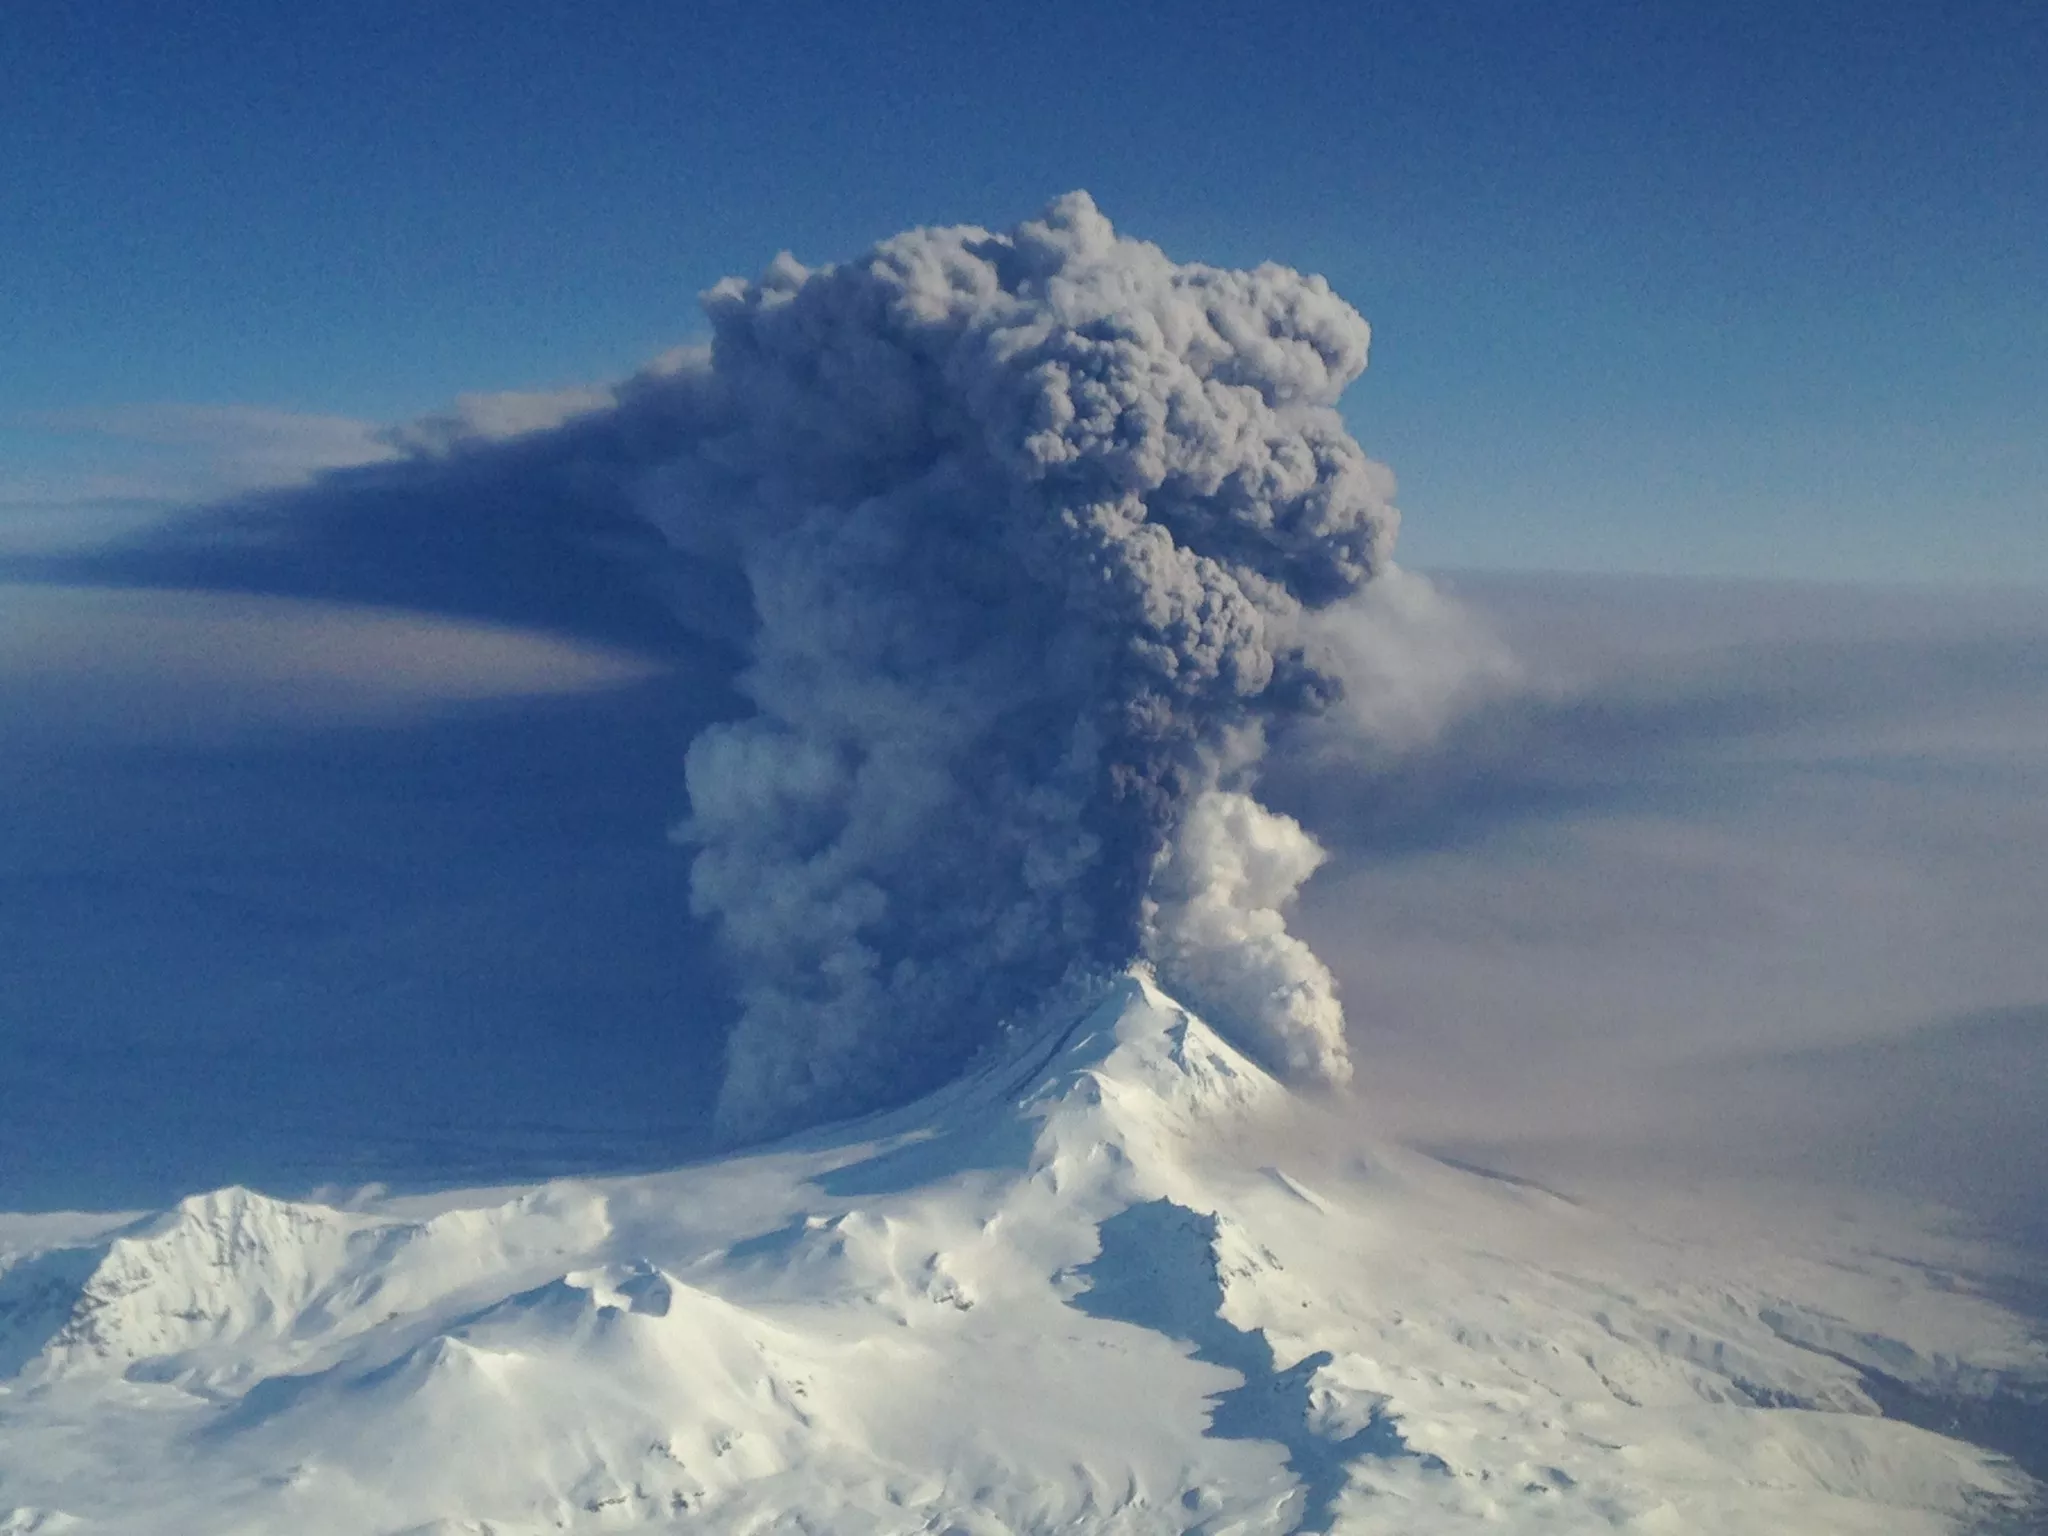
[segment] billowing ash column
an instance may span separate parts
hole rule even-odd
[[[1173,263],[1154,246],[1119,237],[1086,196],[1074,193],[1015,230],[915,229],[844,265],[812,270],[780,257],[757,282],[725,281],[706,296],[712,347],[625,388],[619,405],[660,448],[636,501],[684,552],[740,571],[753,609],[741,688],[756,712],[698,736],[687,760],[695,905],[717,925],[742,996],[720,1108],[726,1132],[747,1137],[870,1108],[932,1084],[1072,966],[1152,958],[1165,984],[1279,1068],[1333,1080],[1349,1074],[1329,972],[1283,925],[1282,909],[1321,856],[1302,829],[1252,799],[1269,722],[1326,708],[1339,685],[1308,647],[1304,616],[1353,592],[1382,564],[1396,526],[1389,476],[1346,433],[1333,404],[1366,363],[1368,326],[1320,280],[1269,264],[1249,273]]]

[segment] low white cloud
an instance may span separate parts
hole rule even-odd
[[[378,433],[380,441],[407,452],[436,455],[550,429],[574,418],[615,405],[616,391],[601,387],[574,387],[551,391],[509,391],[460,394],[452,406]]]
[[[144,497],[124,495],[120,486],[65,486],[58,495],[38,495],[32,488],[18,484],[0,487],[0,558],[60,555],[99,547],[162,522],[167,507]]]
[[[247,594],[0,584],[0,709],[11,722],[0,751],[54,741],[211,739],[243,729],[381,723],[483,702],[582,693],[627,685],[655,674],[656,664],[621,650],[547,634],[424,614]]]
[[[308,413],[261,406],[166,402],[46,413],[37,419],[52,428],[90,432],[171,446],[199,445],[214,448],[240,459],[283,468],[352,461],[385,455],[376,445],[374,429],[358,418],[328,413]]]
[[[46,555],[95,549],[206,504],[302,485],[326,472],[423,457],[432,458],[545,430],[616,402],[611,388],[578,387],[551,390],[463,393],[447,408],[395,425],[340,414],[299,412],[260,406],[179,402],[138,403],[35,413],[7,425],[30,446],[16,454],[17,466],[0,474],[0,557]]]
[[[324,471],[386,461],[400,455],[378,424],[356,418],[243,405],[164,402],[37,413],[11,424],[33,447],[16,454],[19,466],[0,478],[0,555],[46,554],[97,547],[193,505],[262,490],[297,485]],[[82,440],[91,449],[82,458],[77,450]]]
[[[293,483],[321,470],[376,462],[397,456],[377,424],[350,416],[299,412],[247,405],[165,402],[43,413],[33,423],[49,432],[89,435],[159,451],[133,485],[155,484],[165,496],[209,495]]]

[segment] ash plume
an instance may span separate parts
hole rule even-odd
[[[726,280],[704,295],[709,345],[678,351],[610,391],[478,399],[387,437],[398,458],[329,476],[313,497],[348,523],[433,530],[480,555],[484,527],[538,556],[576,534],[630,549],[629,529],[658,529],[668,548],[632,557],[667,580],[676,613],[730,663],[733,703],[686,750],[687,813],[673,834],[691,858],[693,909],[714,928],[738,1004],[718,1113],[724,1135],[752,1138],[898,1101],[938,1082],[1070,972],[1150,959],[1164,984],[1275,1066],[1307,1079],[1342,1080],[1349,1070],[1334,982],[1283,917],[1321,853],[1304,829],[1254,798],[1268,742],[1282,727],[1332,713],[1353,662],[1328,618],[1386,564],[1397,522],[1390,475],[1351,440],[1334,404],[1367,363],[1368,326],[1323,280],[1269,264],[1248,272],[1174,263],[1155,246],[1119,236],[1083,193],[1010,230],[913,229],[846,263],[810,270],[785,254],[754,281]]]
[[[884,242],[859,260],[812,271],[782,256],[756,282],[726,281],[706,294],[711,346],[626,389],[621,408],[669,419],[674,452],[635,489],[635,505],[689,555],[736,566],[752,602],[740,687],[755,712],[704,731],[687,753],[690,813],[677,834],[694,852],[694,902],[717,926],[741,993],[720,1112],[729,1134],[759,1134],[894,1098],[952,1070],[993,1025],[1073,967],[1151,957],[1164,979],[1278,1065],[1333,1080],[1349,1073],[1333,982],[1279,915],[1318,857],[1302,829],[1249,798],[1271,721],[1323,710],[1342,684],[1311,648],[1305,616],[1355,592],[1384,562],[1396,524],[1389,474],[1362,454],[1333,407],[1366,362],[1368,326],[1319,279],[1269,265],[1247,273],[1173,263],[1155,246],[1120,237],[1082,193],[1009,232],[920,228]]]

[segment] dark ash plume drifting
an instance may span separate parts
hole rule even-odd
[[[1082,193],[1005,235],[972,228],[912,230],[851,263],[812,271],[783,256],[754,284],[729,279],[706,295],[712,346],[622,390],[620,410],[667,427],[664,463],[637,486],[636,505],[688,555],[742,571],[753,610],[741,688],[757,712],[700,735],[687,755],[695,902],[717,925],[742,994],[720,1109],[728,1133],[755,1135],[872,1106],[943,1077],[1002,1019],[1079,963],[1153,958],[1164,979],[1278,1065],[1333,1080],[1349,1074],[1329,973],[1283,926],[1280,911],[1321,855],[1302,829],[1249,798],[1268,721],[1323,708],[1338,683],[1311,653],[1303,617],[1353,592],[1382,564],[1396,525],[1389,476],[1348,437],[1333,403],[1366,364],[1368,326],[1319,279],[1269,265],[1247,273],[1173,264],[1155,246],[1120,238]]]
[[[711,345],[678,353],[614,390],[557,397],[483,397],[390,436],[399,457],[225,516],[245,565],[278,535],[312,541],[320,574],[368,540],[390,567],[461,573],[489,558],[556,561],[567,589],[601,544],[675,580],[676,613],[734,665],[737,696],[687,750],[688,815],[676,836],[692,850],[694,907],[716,928],[740,1003],[720,1105],[724,1132],[748,1137],[857,1112],[931,1087],[1071,970],[1150,958],[1167,985],[1276,1066],[1313,1080],[1347,1076],[1340,1011],[1328,971],[1285,927],[1283,912],[1322,854],[1302,828],[1251,798],[1270,726],[1324,712],[1348,672],[1378,696],[1332,607],[1383,567],[1395,526],[1390,477],[1350,440],[1333,404],[1366,363],[1367,325],[1320,280],[1270,265],[1248,273],[1172,264],[1156,247],[1121,238],[1079,193],[1011,232],[917,229],[843,265],[811,271],[783,256],[757,282],[726,281],[706,295]],[[667,560],[633,544],[652,525],[667,537]]]

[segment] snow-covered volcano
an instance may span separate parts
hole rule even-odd
[[[2001,1402],[2048,1375],[2048,1357],[2014,1319],[1941,1274],[1897,1258],[1756,1255],[1726,1235],[1679,1240],[1543,1191],[1394,1149],[1328,1154],[1288,1091],[1136,972],[1105,981],[964,1081],[905,1110],[775,1148],[657,1175],[331,1208],[224,1189],[146,1219],[0,1217],[0,1530],[174,1535],[732,1530],[1025,1532],[1346,1531],[1936,1532],[2016,1504],[2027,1479],[1998,1457],[1885,1414],[1900,1401]]]

